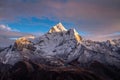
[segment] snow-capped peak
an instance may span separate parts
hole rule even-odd
[[[67,30],[62,24],[63,23],[60,23],[52,27],[49,31],[49,33],[58,32],[68,31]]]
[[[61,32],[66,32],[64,33],[68,32],[69,34],[69,36],[70,34],[72,38],[73,37],[78,41],[76,42],[80,42],[82,39],[82,38],[79,34],[75,29],[70,29],[68,30],[60,23],[58,24],[57,25],[52,27],[49,31],[48,33]]]

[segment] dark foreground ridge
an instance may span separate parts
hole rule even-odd
[[[120,78],[120,72],[117,72],[120,70],[115,70],[115,67],[114,69],[110,67],[104,65],[96,61],[93,62],[90,66],[85,68],[83,67],[76,67],[72,65],[69,64],[65,66],[60,67],[50,66],[43,64],[39,64],[34,62],[28,61],[20,61],[18,62],[13,66],[8,65],[0,64],[0,80],[119,80]]]

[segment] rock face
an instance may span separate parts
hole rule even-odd
[[[68,29],[70,30],[65,29],[63,25],[60,23],[50,29],[48,33],[47,33],[42,36],[38,37],[31,41],[28,39],[24,37],[20,38],[11,46],[5,49],[0,52],[0,61],[4,63],[14,64],[18,61],[25,59],[27,59],[34,60],[34,59],[43,57],[47,59],[48,59],[52,58],[53,60],[51,62],[55,63],[54,60],[55,59],[57,58],[65,62],[66,63],[71,63],[72,61],[76,61],[78,62],[80,66],[87,66],[91,64],[92,62],[97,61],[98,61],[104,64],[120,67],[120,40],[115,40],[109,41],[109,40],[105,42],[100,42],[88,40],[82,40],[82,38],[75,29]]]
[[[21,51],[25,48],[29,49],[34,50],[34,48],[33,43],[24,37],[17,39],[14,44],[14,48],[16,48],[16,49]]]

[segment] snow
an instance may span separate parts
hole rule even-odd
[[[18,61],[24,58],[31,59],[42,56],[46,58],[52,58],[50,57],[60,58],[66,61],[66,62],[70,62],[77,59],[78,62],[82,63],[86,63],[88,64],[95,60],[99,61],[106,64],[110,64],[118,66],[120,66],[119,62],[120,64],[120,54],[116,52],[120,49],[120,40],[115,40],[103,42],[97,42],[89,40],[82,40],[82,38],[75,29],[70,29],[68,30],[60,23],[50,29],[49,32],[41,36],[34,39],[33,42],[35,44],[30,44],[36,48],[35,51],[30,50],[25,47],[24,46],[23,51],[17,51],[19,50],[12,51],[12,48],[8,48],[1,52],[0,53],[0,61],[6,63],[13,64]],[[25,44],[26,46],[26,43]],[[14,45],[13,46],[14,48]]]
[[[58,32],[67,31],[67,29],[60,23],[50,29],[49,32],[49,33]]]

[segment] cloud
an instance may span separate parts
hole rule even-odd
[[[91,35],[85,36],[85,39],[88,39],[96,41],[103,41],[107,40],[120,39],[120,32],[118,32],[114,33],[105,35]]]
[[[31,33],[37,37],[44,35],[44,33],[40,32]]]
[[[96,36],[113,34],[116,32],[120,32],[120,0],[1,0],[0,3],[0,21],[6,20],[11,21],[17,21],[18,17],[22,17],[29,18],[32,16],[34,16],[38,18],[40,18],[44,16],[50,19],[55,21],[56,20],[58,21],[71,23],[75,24],[74,27],[79,30],[82,31],[89,33],[91,33],[86,35],[92,35],[96,34]]]
[[[0,38],[0,47],[7,47],[15,42],[13,41],[15,40],[11,40],[7,38],[1,37]]]
[[[15,41],[10,39],[12,38],[18,38],[26,35],[30,35],[29,34],[20,32],[18,32],[18,30],[13,29],[9,27],[2,24],[0,26],[0,48],[1,46],[4,47],[8,46],[14,42]]]
[[[9,27],[4,25],[0,25],[0,30],[10,31],[13,30]]]
[[[7,31],[11,31],[20,32],[20,31],[16,29],[12,29],[11,27],[1,24],[0,25],[0,30]]]
[[[115,5],[120,3],[120,1],[116,0],[112,1],[114,0],[106,0],[102,1],[98,0],[100,1],[93,0],[89,1],[90,0],[79,0],[81,1],[75,0],[70,0],[65,2],[64,0],[63,1],[47,0],[46,1],[42,0],[35,0],[33,3],[33,0],[10,0],[12,1],[6,0],[2,0],[1,3],[1,12],[0,16],[4,18],[6,17],[11,18],[9,17],[22,16],[29,16],[33,15],[41,17],[42,16],[52,17],[53,15],[59,19],[65,19],[65,18],[69,19],[69,18],[73,19],[77,19],[84,18],[88,19],[95,18],[93,19],[100,18],[105,18],[103,19],[108,18],[118,18],[120,11],[119,12],[120,5]],[[113,4],[113,8],[112,6]]]
[[[12,31],[8,31],[0,30],[0,37],[12,38],[21,37],[27,35],[27,33],[18,32]]]

